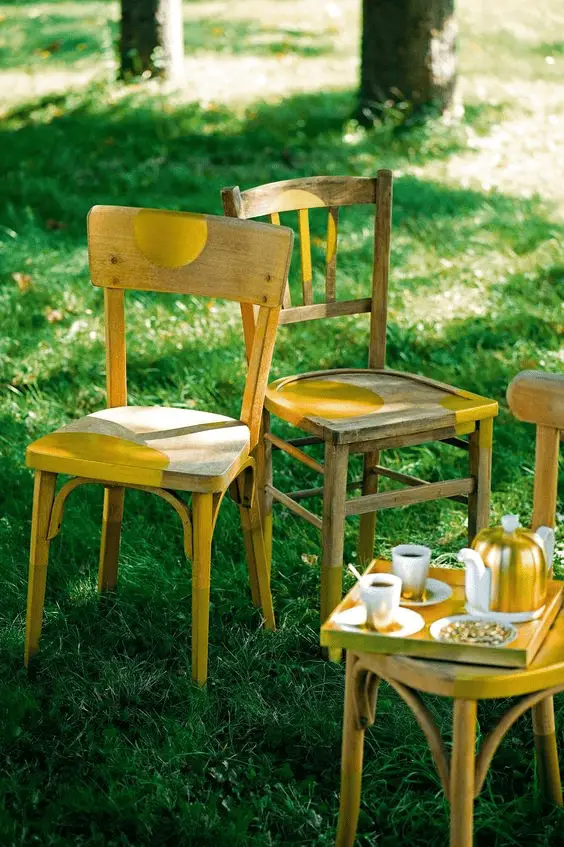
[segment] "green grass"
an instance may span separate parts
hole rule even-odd
[[[93,203],[117,203],[220,212],[219,188],[320,173],[368,175],[387,165],[396,171],[388,349],[390,366],[416,371],[495,397],[502,406],[494,440],[493,519],[510,509],[531,518],[534,432],[509,418],[503,392],[515,373],[526,367],[561,370],[564,285],[562,187],[555,178],[562,107],[554,100],[562,54],[553,42],[560,4],[541,0],[542,19],[506,0],[514,31],[479,15],[471,2],[460,3],[462,91],[482,86],[483,94],[468,96],[465,120],[397,133],[386,127],[367,133],[351,123],[358,8],[347,0],[338,26],[300,0],[250,2],[239,12],[209,1],[186,3],[187,43],[200,51],[187,67],[217,68],[216,78],[191,77],[187,89],[174,97],[153,87],[124,89],[105,81],[113,58],[107,36],[117,11],[113,3],[3,3],[0,8],[8,34],[0,60],[6,103],[0,134],[3,167],[0,176],[0,488],[0,845],[160,845],[328,845],[333,843],[338,797],[343,668],[320,660],[318,646],[318,570],[300,558],[320,551],[316,531],[282,512],[276,512],[273,587],[279,629],[265,633],[249,599],[236,510],[226,502],[218,521],[214,553],[208,690],[199,692],[190,682],[190,570],[183,557],[180,524],[167,505],[128,491],[118,594],[99,602],[95,590],[101,493],[83,488],[68,503],[62,534],[52,545],[41,655],[31,678],[21,668],[32,479],[23,459],[26,443],[66,421],[105,405],[102,300],[88,280],[84,217]],[[238,309],[231,304],[134,293],[128,299],[130,402],[176,404],[237,414],[245,375]],[[382,686],[376,727],[368,733],[359,845],[445,845],[447,807],[420,732],[397,696]],[[475,811],[478,845],[561,845],[562,812],[540,813],[535,800],[532,734],[525,718],[502,745]],[[367,319],[360,317],[281,330],[272,376],[317,367],[365,364]],[[381,513],[378,528],[378,553],[409,537],[428,542],[443,563],[451,563],[466,534],[462,508],[443,502]],[[342,215],[339,291],[355,297],[368,290],[370,223],[360,211]],[[461,470],[449,448],[434,446],[387,454],[387,463],[431,480]],[[282,488],[305,487],[315,476],[277,459]],[[530,62],[539,71],[535,90],[555,121],[542,123],[530,100]],[[480,713],[480,734],[485,733],[504,705],[490,703]],[[236,69],[267,82],[246,92],[239,76],[225,80]],[[345,559],[354,559],[357,524],[347,524]],[[448,705],[433,699],[432,708],[448,733]],[[483,59],[477,63],[471,36],[484,30]],[[46,58],[32,52],[58,40],[62,46]],[[559,732],[564,724],[564,705],[558,700]],[[37,11],[46,29],[29,25]]]

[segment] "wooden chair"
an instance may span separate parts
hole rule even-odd
[[[228,490],[239,506],[253,601],[262,608],[267,628],[275,626],[255,485],[255,462],[251,455],[259,436],[262,408],[293,240],[292,230],[204,215],[99,205],[91,210],[88,220],[89,262],[93,284],[104,288],[108,408],[75,421],[32,443],[27,450],[27,464],[35,470],[25,648],[25,664],[37,650],[41,633],[49,546],[59,530],[66,498],[77,486],[95,482],[105,486],[98,588],[102,590],[115,588],[125,488],[137,488],[160,496],[176,510],[183,524],[185,553],[192,561],[192,679],[204,685],[207,677],[209,600],[212,535],[221,501]],[[128,289],[214,296],[257,305],[258,314],[239,420],[206,412],[163,407],[127,406],[124,291]],[[191,512],[175,491],[193,492]],[[57,474],[72,476],[56,494]]]
[[[386,369],[385,358],[392,191],[392,173],[381,169],[376,178],[324,177],[297,179],[264,185],[241,192],[237,186],[222,190],[225,215],[246,219],[268,215],[278,225],[281,212],[298,212],[303,303],[293,305],[287,287],[279,323],[284,324],[370,312],[368,368],[315,371],[277,380],[267,388],[263,418],[263,438],[257,452],[259,491],[268,558],[271,554],[272,500],[278,501],[322,531],[321,618],[323,622],[341,599],[344,523],[346,516],[360,515],[359,561],[366,564],[373,556],[376,510],[448,497],[467,504],[469,540],[488,523],[493,421],[498,409],[495,401],[413,374]],[[371,208],[376,203],[375,216],[372,290],[366,298],[339,302],[336,298],[336,274],[339,212],[343,206],[362,205]],[[381,450],[440,440],[469,452],[469,475],[464,478],[429,483],[421,479],[386,468],[379,463]],[[324,486],[287,493],[280,491],[272,482],[272,449],[280,449],[324,476]],[[324,302],[314,303],[308,209],[325,206],[328,213]],[[286,441],[269,431],[271,413],[306,432],[307,436]],[[247,352],[253,347],[254,317],[251,305],[241,304]],[[363,479],[347,482],[349,454],[364,454]],[[380,475],[407,485],[407,489],[377,493]],[[324,466],[307,454],[302,446],[324,442],[325,456]],[[323,494],[322,518],[304,507],[300,500]],[[346,499],[347,488],[361,488],[362,496]]]
[[[564,610],[556,620],[537,656],[526,670],[425,660],[396,655],[347,652],[347,668],[342,749],[341,794],[337,847],[350,847],[354,844],[360,804],[364,736],[366,728],[374,722],[377,688],[381,679],[388,682],[412,710],[427,740],[442,784],[451,807],[450,847],[471,847],[473,840],[473,804],[483,785],[492,759],[501,741],[514,722],[528,710],[532,712],[539,785],[546,800],[562,806],[562,796],[556,739],[553,696],[564,690]],[[517,418],[537,424],[533,527],[555,525],[559,437],[564,428],[564,375],[523,372],[514,379],[508,390],[509,406]],[[450,760],[433,717],[423,702],[421,692],[453,698],[453,740]],[[484,740],[476,756],[476,725],[478,700],[516,698]]]

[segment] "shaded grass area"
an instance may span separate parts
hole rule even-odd
[[[318,649],[318,571],[300,558],[320,551],[316,531],[281,512],[276,514],[273,583],[279,630],[266,634],[250,604],[236,510],[226,502],[217,525],[212,582],[210,682],[206,693],[190,685],[190,571],[184,561],[177,517],[145,494],[128,492],[118,594],[99,603],[94,590],[101,496],[97,490],[80,490],[69,503],[61,536],[52,547],[42,651],[31,679],[20,668],[32,478],[22,464],[25,443],[63,422],[105,405],[101,295],[88,284],[84,219],[92,203],[115,203],[220,212],[219,189],[228,184],[249,185],[313,173],[372,175],[381,165],[396,169],[389,344],[389,366],[417,371],[497,398],[502,408],[495,441],[494,518],[509,509],[529,520],[532,498],[533,431],[511,420],[504,404],[505,385],[523,366],[557,370],[564,285],[562,227],[541,201],[453,187],[415,177],[412,168],[465,148],[465,127],[433,125],[398,135],[387,129],[367,134],[347,122],[353,99],[348,92],[296,97],[277,105],[255,104],[244,113],[192,105],[174,108],[162,98],[99,88],[23,105],[8,116],[0,132],[5,167],[0,178],[0,475],[0,570],[2,574],[0,645],[0,795],[0,843],[55,845],[327,845],[333,843],[337,806],[343,668],[320,661]],[[245,376],[239,315],[234,305],[134,293],[128,299],[130,401],[200,407],[236,415]],[[420,733],[397,697],[384,688],[380,694],[377,727],[368,734],[359,845],[445,845],[447,809]],[[475,815],[479,845],[560,845],[563,812],[537,813],[531,731],[524,719],[501,747]],[[367,322],[361,317],[285,329],[280,335],[273,376],[311,367],[363,366],[367,355]],[[429,543],[442,562],[452,562],[465,537],[464,512],[447,502],[385,512],[378,519],[378,552],[407,537]],[[338,283],[340,295],[359,296],[368,289],[371,231],[367,215],[353,210],[342,216]],[[402,450],[401,467],[416,475],[436,480],[462,469],[447,446]],[[279,458],[283,488],[302,488],[318,480]],[[482,734],[503,706],[487,703],[479,719]],[[357,525],[347,525],[346,558],[354,559]],[[475,108],[468,119],[487,133],[488,111]],[[448,705],[436,700],[431,706],[446,728],[449,724]],[[322,256],[322,221],[313,219],[311,233]],[[386,463],[400,467],[399,451],[390,451]]]

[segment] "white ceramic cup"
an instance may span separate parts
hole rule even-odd
[[[360,582],[360,589],[361,597],[367,611],[367,625],[376,629],[384,629],[392,624],[399,608],[402,584],[400,578],[392,574],[379,573],[366,575]]]
[[[406,599],[421,602],[424,598],[424,592],[430,564],[431,554],[431,549],[422,545],[407,543],[392,548],[392,573],[400,578],[402,582],[402,596]]]

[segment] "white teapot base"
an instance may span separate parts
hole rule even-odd
[[[472,606],[467,603],[466,608],[467,612],[472,615],[479,618],[498,621],[501,623],[522,623],[538,619],[543,613],[545,608],[544,604],[540,609],[534,611],[514,612],[499,612],[489,611],[485,612]]]

